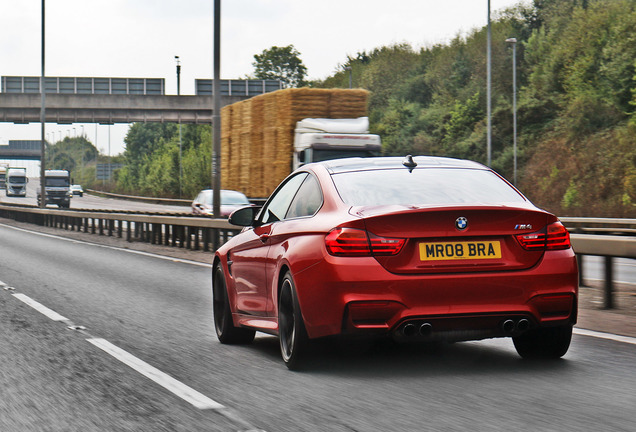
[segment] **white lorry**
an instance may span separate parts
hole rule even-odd
[[[382,147],[379,135],[369,134],[369,122],[368,117],[358,117],[360,118],[348,119],[306,118],[296,123],[294,141],[293,170],[304,164],[338,158],[355,157],[365,157],[376,156],[380,154]]]
[[[70,173],[66,170],[45,170],[45,204],[56,204],[61,208],[69,208],[72,194],[70,190]],[[38,188],[37,195],[37,204],[40,205],[41,201],[41,195],[40,188]]]
[[[221,184],[223,189],[237,190],[252,198],[266,197],[295,169],[303,164],[336,158],[377,156],[381,151],[381,141],[379,135],[369,134],[369,122],[367,112],[368,91],[361,89],[336,89],[290,88],[264,94],[223,107],[221,114]]]
[[[6,196],[15,196],[26,197],[28,179],[26,173],[26,168],[10,167],[6,169],[5,186]]]

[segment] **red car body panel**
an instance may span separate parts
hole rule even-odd
[[[515,236],[536,232],[557,221],[555,216],[539,209],[528,202],[515,205],[480,205],[351,207],[341,199],[328,170],[321,165],[302,168],[317,178],[322,188],[323,205],[314,216],[292,219],[246,228],[217,251],[215,259],[224,269],[234,325],[250,327],[277,335],[278,290],[282,276],[289,270],[294,280],[305,327],[310,338],[344,334],[395,335],[408,322],[429,322],[453,339],[464,340],[507,335],[497,330],[497,323],[506,318],[525,318],[535,327],[575,323],[577,314],[578,276],[575,255],[571,248],[559,250],[525,250]],[[400,252],[393,256],[333,256],[327,249],[324,238],[335,226],[360,229],[381,237],[407,239]],[[495,242],[501,247],[501,258],[424,261],[417,251],[428,243],[444,244],[450,242]],[[466,230],[458,230],[454,224],[458,217],[466,217],[470,222]]]

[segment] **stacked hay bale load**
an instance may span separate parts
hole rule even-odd
[[[360,89],[320,89],[300,88],[298,89],[285,89],[257,96],[222,108],[221,115],[221,183],[223,189],[238,190],[253,198],[267,197],[283,179],[291,172],[295,126],[298,121],[307,118],[357,118],[366,115],[368,91]]]

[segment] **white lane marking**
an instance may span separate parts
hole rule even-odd
[[[226,407],[191,388],[163,372],[123,350],[104,339],[98,338],[92,338],[86,340],[153,381],[187,402],[199,409],[214,409],[218,410]]]
[[[2,281],[0,281],[0,286],[3,287],[8,285]]]
[[[53,238],[73,243],[77,243],[124,252],[171,261],[204,267],[211,268],[211,264],[194,261],[172,257],[141,251],[94,243],[59,236],[55,235],[37,232],[0,223],[0,226],[44,237]]]
[[[629,344],[636,345],[636,338],[608,333],[594,331],[585,329],[575,328],[574,330],[574,334],[610,340]]]
[[[584,278],[585,282],[597,282],[604,283],[604,279],[586,278],[588,277]],[[636,283],[634,282],[624,281],[618,280],[614,280],[614,283],[617,283],[627,285],[636,285]]]
[[[27,296],[19,293],[16,293],[11,295],[15,296],[14,297],[35,309],[49,318],[54,321],[70,321],[67,318],[50,309]]]

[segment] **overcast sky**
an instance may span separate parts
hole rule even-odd
[[[295,45],[308,71],[308,79],[320,79],[329,76],[351,55],[385,45],[406,42],[417,48],[446,42],[458,35],[465,35],[473,29],[487,25],[487,0],[325,0],[317,1],[295,0],[226,0],[222,2],[221,44],[221,78],[226,79],[243,78],[253,72],[253,56],[272,46]],[[211,78],[213,73],[213,0],[46,0],[46,75],[78,77],[136,77],[165,78],[166,94],[176,94],[176,54],[181,58],[181,94],[194,94],[194,78]],[[0,0],[0,76],[39,76],[41,71],[41,0]],[[40,124],[20,125],[0,123],[0,145],[12,139],[40,139]],[[102,152],[108,152],[108,127],[85,124],[83,130]],[[46,129],[50,139],[81,133],[81,124],[65,125],[47,124]],[[110,154],[122,153],[127,125],[111,126]],[[522,0],[490,0],[493,18],[498,10],[515,5]]]

